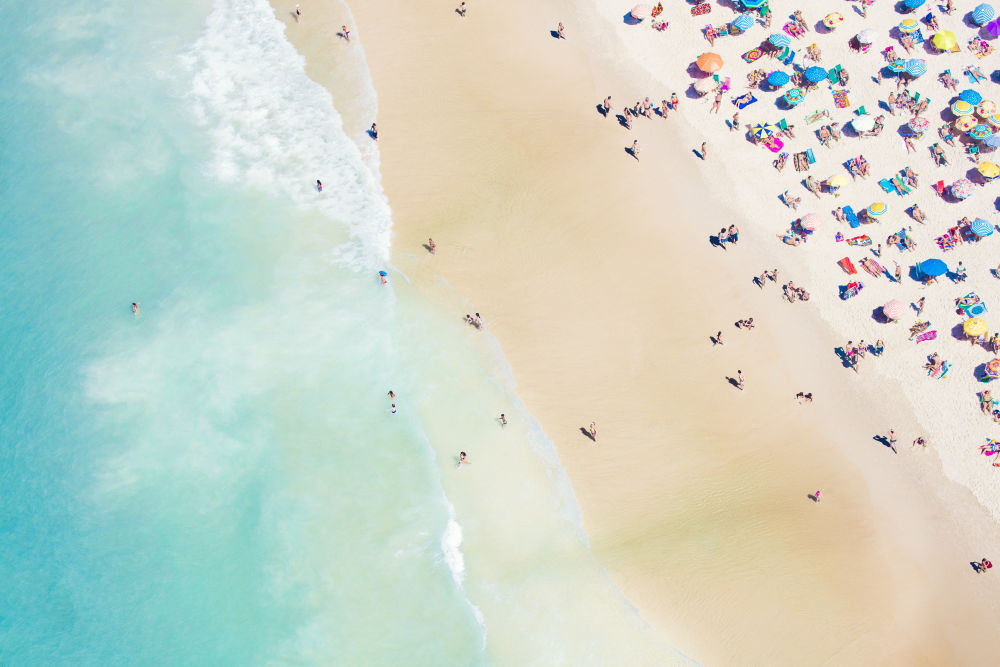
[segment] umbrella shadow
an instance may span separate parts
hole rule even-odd
[[[623,18],[623,22],[627,25],[633,26],[641,23],[643,19],[638,19],[633,16],[630,11],[624,14]]]
[[[959,323],[954,326],[950,331],[952,337],[956,340],[963,341],[963,342],[968,340],[967,336],[965,335],[963,323]]]
[[[980,382],[988,382],[991,380],[990,376],[986,373],[987,365],[985,362],[975,367],[973,373],[976,380]]]
[[[872,310],[872,318],[875,322],[883,324],[894,322],[886,316],[883,310],[882,305]]]
[[[690,77],[697,79],[703,79],[707,78],[712,75],[705,72],[698,66],[696,61],[692,61],[686,69],[686,71]]]

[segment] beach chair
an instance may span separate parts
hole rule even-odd
[[[845,257],[838,261],[838,263],[845,272],[850,275],[854,275],[858,273],[855,267],[849,257]]]
[[[782,64],[787,66],[792,64],[796,55],[795,51],[790,51],[789,55],[782,61]]]
[[[881,188],[887,193],[892,193],[897,192],[896,189],[891,182],[887,179],[883,178],[878,182]]]
[[[839,79],[839,75],[842,70],[842,65],[838,64],[833,68],[828,71],[828,81],[832,84],[838,83]]]
[[[844,206],[843,209],[844,214],[847,219],[849,224],[851,228],[856,228],[860,226],[860,221],[857,215],[851,206]]]
[[[945,189],[945,185],[942,179],[935,184],[934,188],[941,197],[944,197]]]
[[[816,160],[813,150],[810,148],[805,151],[805,153],[809,164],[815,164]]]

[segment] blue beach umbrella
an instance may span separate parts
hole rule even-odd
[[[918,269],[920,273],[927,276],[934,277],[943,275],[948,272],[948,268],[945,262],[936,258],[932,258],[918,264]]]
[[[972,12],[972,19],[974,23],[981,26],[989,22],[995,15],[994,9],[989,5],[984,3],[977,6]]]
[[[888,65],[888,69],[893,72],[898,73],[905,71],[906,61],[901,59],[899,59]]]
[[[985,219],[977,218],[971,223],[970,228],[973,233],[980,237],[990,236],[994,230],[993,225]]]
[[[918,77],[927,72],[926,64],[921,59],[911,59],[905,62],[905,69],[906,73],[914,77]]]
[[[986,124],[978,124],[970,130],[968,133],[973,139],[980,140],[986,139],[994,134],[993,128]]]
[[[983,144],[993,148],[1000,147],[1000,135],[995,134],[990,136],[983,140]]]
[[[768,39],[769,43],[778,48],[782,48],[790,46],[790,39],[787,35],[780,33],[770,34],[770,36]]]
[[[785,85],[790,81],[790,77],[786,72],[778,70],[770,73],[767,78],[767,82],[771,85],[777,87]]]
[[[785,101],[789,104],[792,105],[798,104],[800,102],[804,99],[804,95],[801,89],[797,88],[793,88],[788,90],[784,96]]]
[[[974,106],[979,104],[982,100],[982,97],[980,93],[972,89],[965,89],[959,93],[958,98]]]
[[[732,21],[732,25],[741,31],[746,31],[754,25],[754,19],[746,14],[742,14]]]
[[[827,78],[827,71],[823,68],[815,66],[805,69],[804,76],[809,82],[816,83]]]
[[[915,9],[920,7],[925,4],[925,0],[904,0],[904,6],[909,9]]]

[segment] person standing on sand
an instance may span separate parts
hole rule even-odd
[[[730,132],[736,131],[739,127],[739,116],[741,115],[737,111],[732,118],[730,125]]]
[[[638,162],[639,158],[640,147],[637,140],[634,140],[631,149],[631,154]]]
[[[715,97],[711,108],[709,113],[718,113],[723,97],[723,93],[718,92]]]
[[[895,447],[896,441],[896,435],[894,429],[890,429],[886,437],[889,443],[890,447],[895,454],[896,451]]]
[[[378,132],[376,123],[373,122],[369,131],[371,136],[374,140],[378,140]]]
[[[924,308],[925,304],[925,297],[921,297],[916,304],[916,314],[919,318]]]
[[[707,157],[707,142],[703,142],[701,145],[700,150],[701,159],[706,161]]]
[[[559,39],[565,39],[564,28],[563,22],[559,22],[557,28],[557,35]]]
[[[350,30],[345,26],[347,25],[342,25],[342,34],[344,38],[347,42],[350,42]]]
[[[815,501],[813,502],[819,503],[821,500],[821,490],[817,490],[814,495]]]
[[[593,420],[589,426],[589,432],[592,439],[596,444],[597,435],[597,431],[596,424]]]
[[[728,235],[727,237],[729,242],[735,245],[738,241],[739,230],[737,226],[734,224],[728,228]]]
[[[676,93],[672,93],[670,99],[670,109],[676,111],[679,104],[679,99]]]
[[[745,380],[741,370],[738,370],[737,375],[738,387],[740,390],[744,390]]]
[[[901,284],[902,274],[902,270],[900,265],[896,262],[894,276],[896,284]]]
[[[507,424],[508,423],[504,413],[501,413],[499,419],[502,428],[504,428]]]
[[[611,96],[607,96],[603,103],[604,112],[606,117],[609,115],[612,109],[611,104]]]
[[[429,237],[428,242],[428,249],[430,254],[435,254],[436,250],[436,245],[433,239]]]
[[[296,3],[295,10],[295,14],[296,22],[300,24],[301,12],[300,5]]]
[[[456,10],[459,15],[464,18],[466,15],[467,10],[466,6],[466,2],[462,1],[464,2],[461,2],[457,10]]]
[[[717,345],[721,345],[723,344],[722,335],[722,330],[718,331],[713,341],[713,346]]]
[[[668,113],[669,109],[667,100],[663,99],[665,100],[661,100],[661,104],[660,113],[662,118],[667,119],[668,117]]]

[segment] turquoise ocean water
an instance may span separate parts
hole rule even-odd
[[[496,342],[422,299],[390,265],[391,217],[370,148],[363,151],[342,130],[336,97],[310,81],[268,4],[259,0],[195,0],[167,3],[56,1],[9,11],[2,30],[2,203],[0,321],[3,354],[0,435],[0,659],[3,665],[80,664],[662,664],[678,657],[654,638],[588,551],[570,489],[548,440],[517,400]],[[467,450],[474,465],[455,470],[457,451]],[[390,387],[398,394],[399,413],[388,412]],[[378,285],[379,268],[390,269],[390,287]],[[503,410],[512,420],[504,430],[493,419]]]

